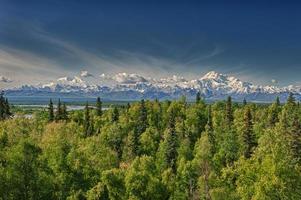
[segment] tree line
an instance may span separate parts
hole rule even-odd
[[[125,199],[164,199],[168,200],[177,199],[233,200],[237,199],[301,199],[301,109],[293,94],[290,94],[285,104],[280,104],[279,97],[273,103],[265,105],[250,103],[245,100],[241,103],[233,102],[230,96],[226,100],[207,104],[198,93],[194,103],[187,103],[185,97],[172,101],[144,100],[122,106],[115,106],[103,111],[101,99],[97,98],[95,105],[91,106],[87,103],[84,110],[67,111],[65,104],[59,101],[55,110],[51,99],[49,105],[48,112],[37,114],[33,119],[19,118],[0,121],[0,199],[110,199],[114,200]]]
[[[12,114],[10,110],[10,105],[7,98],[4,97],[4,93],[3,90],[0,94],[0,120],[4,120],[9,118],[13,115]]]

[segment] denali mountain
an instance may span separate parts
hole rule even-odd
[[[248,82],[244,82],[234,77],[211,71],[199,79],[187,80],[182,77],[175,76],[159,79],[148,78],[135,74],[120,73],[110,77],[103,74],[99,77],[104,80],[110,80],[114,84],[98,84],[88,83],[85,77],[81,78],[76,76],[72,78],[68,77],[59,78],[58,80],[47,84],[31,85],[24,85],[20,87],[6,90],[6,94],[9,96],[45,96],[49,95],[66,96],[81,96],[88,97],[99,96],[111,100],[137,100],[142,98],[149,99],[174,99],[184,95],[190,100],[194,99],[197,92],[200,92],[203,97],[207,100],[214,100],[223,99],[230,95],[235,100],[239,101],[245,98],[249,101],[269,102],[274,100],[278,95],[283,102],[290,92],[294,93],[297,99],[301,99],[301,88],[296,86],[279,87],[273,86],[259,86]]]

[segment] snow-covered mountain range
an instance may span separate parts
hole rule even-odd
[[[255,85],[251,83],[242,81],[234,77],[212,71],[198,79],[188,80],[182,77],[176,76],[158,79],[144,77],[140,75],[136,74],[119,73],[113,76],[101,75],[99,79],[110,80],[112,84],[106,84],[102,82],[98,84],[88,82],[84,76],[78,77],[76,76],[72,78],[68,77],[59,78],[58,80],[46,84],[32,85],[25,85],[15,88],[6,90],[6,94],[9,96],[54,96],[83,96],[87,97],[100,96],[103,98],[113,100],[137,100],[142,98],[149,99],[174,99],[184,95],[189,99],[194,99],[197,92],[201,92],[201,94],[205,99],[212,100],[223,99],[230,95],[236,100],[241,100],[245,98],[250,101],[263,101],[267,102],[272,101],[278,96],[284,101],[290,92],[294,93],[297,99],[301,99],[301,87],[291,85],[286,87],[264,86]]]

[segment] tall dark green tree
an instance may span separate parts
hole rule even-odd
[[[3,90],[0,94],[0,120],[3,120],[9,118],[12,114],[10,110],[10,106],[7,98],[4,97],[4,93]]]
[[[8,101],[8,98],[5,98],[4,109],[5,117],[8,118],[12,115],[11,111],[10,110],[10,105]]]
[[[84,111],[84,133],[86,137],[91,136],[93,133],[93,124],[91,122],[90,109],[87,101],[86,104]]]
[[[244,151],[244,157],[248,159],[249,158],[251,157],[253,151],[257,144],[256,143],[256,139],[254,134],[253,127],[252,116],[251,111],[249,107],[247,107],[245,112],[244,115],[244,126],[243,133]]]
[[[200,92],[197,92],[196,97],[196,102],[197,104],[200,103],[201,99],[201,95]]]
[[[143,132],[145,132],[146,129],[148,125],[147,118],[147,110],[144,99],[142,99],[140,103],[139,114],[138,122],[137,127],[137,133],[139,137]]]
[[[54,109],[52,99],[50,99],[48,107],[48,121],[50,122],[54,121]]]
[[[289,93],[288,100],[287,98],[287,103],[288,105],[292,105],[292,106],[296,105],[296,101],[293,93]]]
[[[213,129],[212,114],[211,105],[209,105],[208,108],[208,118],[207,123],[205,129],[206,133],[207,131],[208,136],[208,140],[210,144],[210,150],[211,154],[214,154],[216,149],[216,141]]]
[[[58,99],[58,102],[56,111],[55,120],[58,121],[62,119],[62,106],[61,101],[62,100]]]
[[[61,119],[64,120],[68,120],[68,116],[67,107],[65,103],[63,103],[62,108],[62,113],[61,111],[62,116]]]
[[[119,118],[119,111],[117,107],[115,105],[114,107],[111,114],[111,121],[114,122],[118,122]]]
[[[247,104],[247,102],[245,98],[243,100],[243,106],[246,106]]]
[[[279,97],[277,97],[275,102],[269,107],[268,120],[268,125],[271,127],[273,127],[276,123],[277,122],[279,121],[278,117],[280,110],[280,104]]]
[[[232,100],[231,96],[228,96],[226,104],[226,122],[229,127],[231,126],[234,118],[233,117],[232,104]]]
[[[96,112],[97,116],[101,117],[102,115],[102,102],[100,98],[101,97],[97,97],[96,104]]]
[[[300,121],[296,113],[293,119],[291,134],[291,143],[293,156],[297,161],[300,165],[301,163],[301,126]]]
[[[175,116],[176,118],[173,108],[171,112],[170,111],[168,126],[166,134],[165,143],[166,141],[166,148],[164,153],[165,161],[165,165],[171,168],[174,173],[176,172],[177,151],[177,144],[178,144],[176,131],[175,126]]]
[[[5,118],[5,104],[4,106],[5,102],[4,93],[3,90],[0,94],[0,120],[4,120]]]
[[[276,100],[277,107],[278,106],[280,106],[280,99],[277,95]]]

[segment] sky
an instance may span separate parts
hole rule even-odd
[[[159,1],[137,1],[133,0],[123,1],[112,0],[102,1],[45,0],[41,1],[25,0],[0,0],[0,86],[5,87],[46,82],[65,76],[72,76],[77,75],[83,70],[97,77],[101,74],[112,74],[121,72],[134,73],[157,78],[174,74],[188,78],[197,78],[212,70],[222,73],[233,75],[245,81],[250,81],[256,84],[300,85],[301,63],[301,3],[290,1],[240,1]]]

